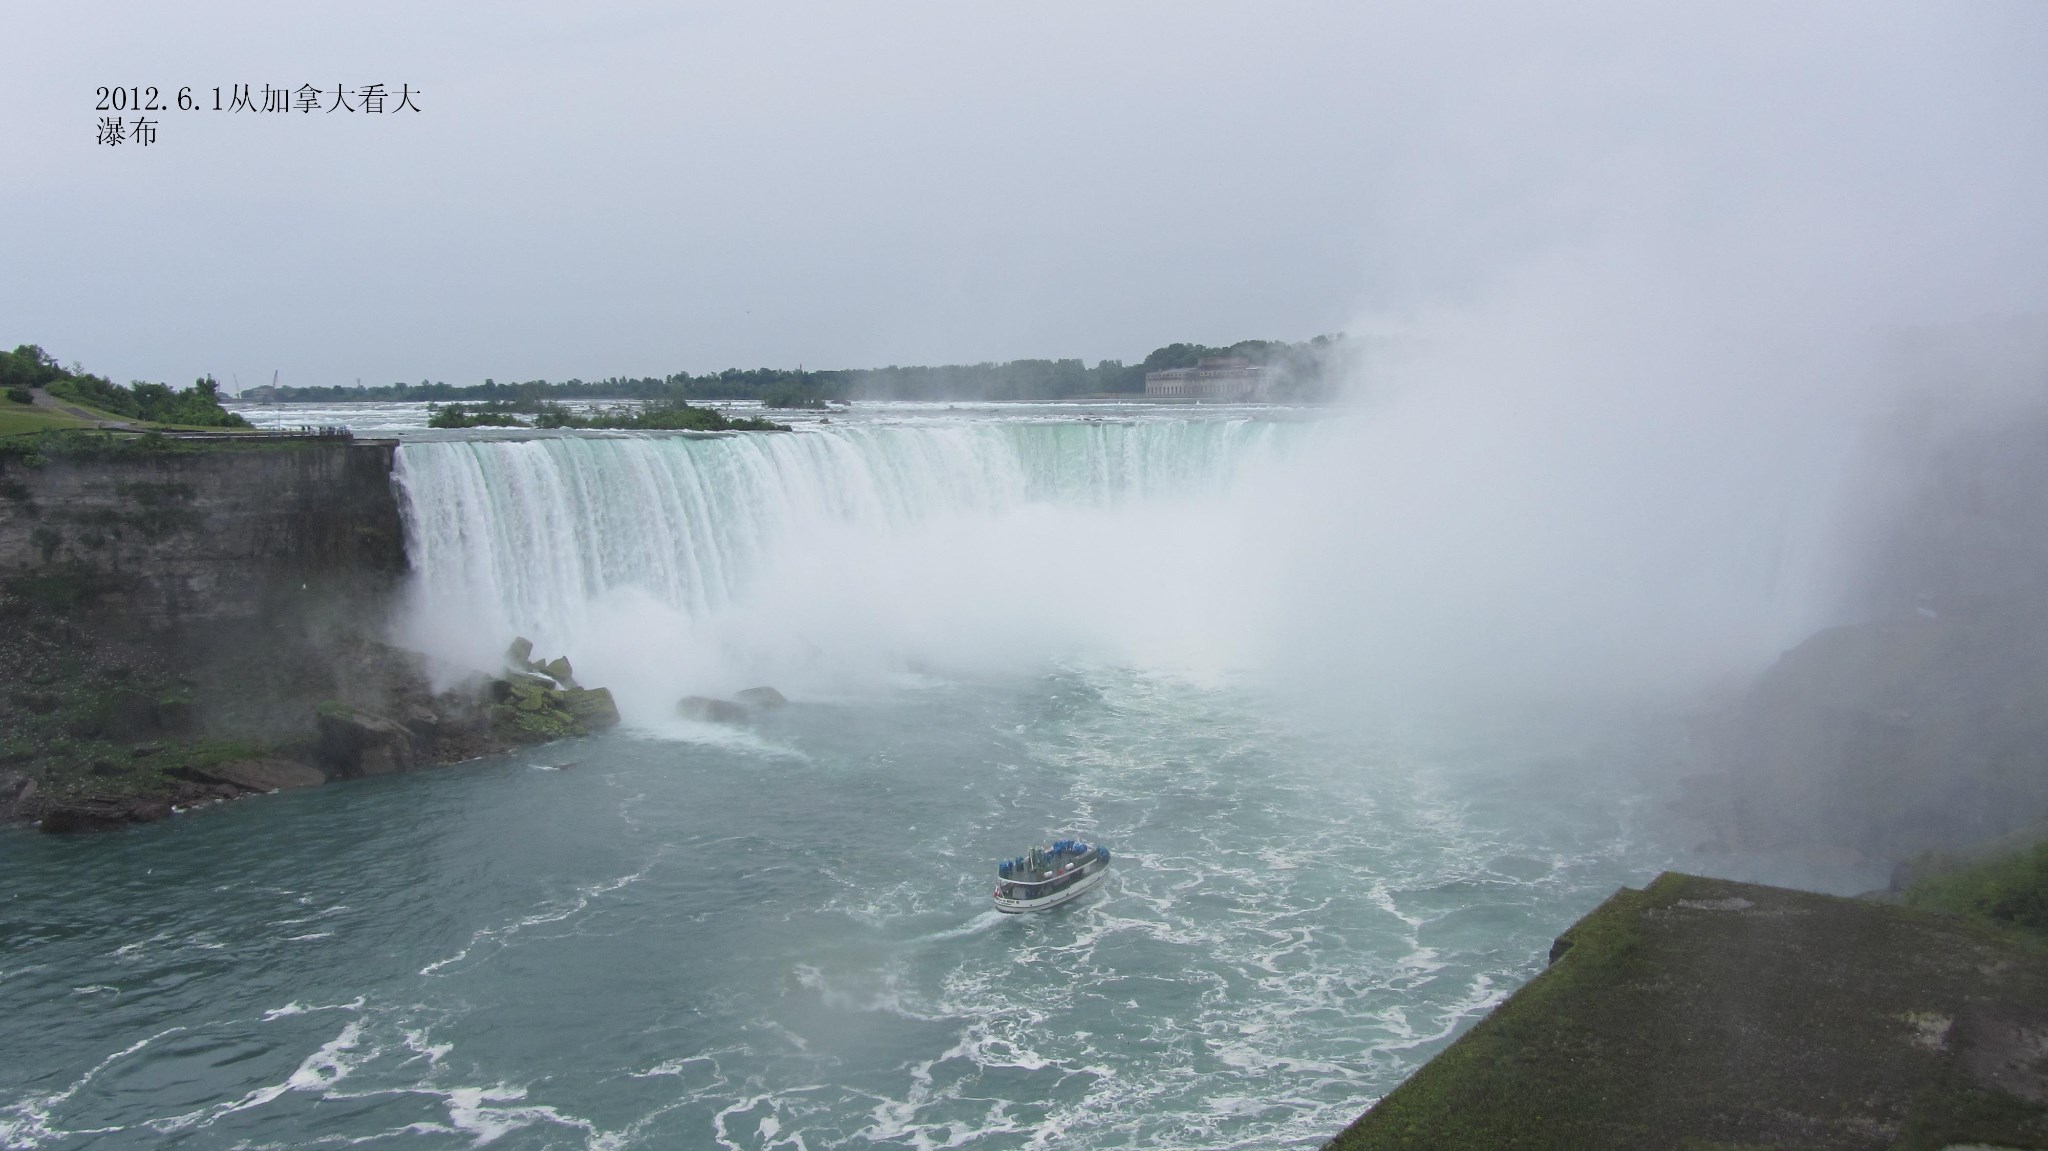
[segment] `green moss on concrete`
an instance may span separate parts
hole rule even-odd
[[[2034,1063],[2007,1073],[2002,1052],[2048,1051],[2048,1027],[2048,961],[2041,952],[1976,923],[1907,908],[1679,875],[1664,875],[1643,891],[1623,890],[1568,931],[1553,965],[1389,1095],[1329,1145],[1338,1151],[1653,1148],[1892,1148],[1909,1151],[1975,1143],[2006,1147],[2048,1147],[2048,1068]]]

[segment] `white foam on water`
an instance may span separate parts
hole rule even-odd
[[[169,932],[160,931],[145,940],[132,942],[115,949],[113,955],[120,958],[129,958],[137,956],[149,949],[153,945],[169,940],[171,936]]]
[[[315,1012],[339,1010],[350,1011],[363,1011],[366,1000],[362,995],[351,1001],[337,1004],[305,1005],[294,1000],[281,1007],[268,1010],[262,1015],[262,1021],[269,1022],[279,1019]]]
[[[480,929],[473,934],[468,944],[453,955],[431,962],[417,972],[423,976],[435,975],[468,959],[472,951],[481,945],[492,944],[500,947],[526,929],[567,920],[583,912],[595,901],[644,878],[654,866],[651,861],[647,866],[633,873],[578,888],[572,898],[561,904],[540,912],[527,915],[500,926]]]
[[[452,1129],[472,1137],[471,1147],[485,1146],[508,1134],[539,1123],[581,1130],[592,1135],[597,1133],[588,1121],[565,1115],[552,1106],[506,1106],[525,1099],[526,1089],[502,1087],[490,1088],[457,1088],[446,1093],[446,1105]]]
[[[114,1064],[140,1052],[158,1040],[186,1030],[182,1025],[159,1031],[103,1058],[64,1088],[52,1094],[28,1097],[16,1103],[0,1105],[0,1147],[10,1151],[30,1151],[65,1138],[113,1133],[124,1129],[118,1126],[70,1130],[61,1130],[54,1126],[51,1112],[71,1100],[77,1093]]]
[[[430,1067],[437,1065],[453,1050],[453,1043],[431,1043],[428,1032],[423,1028],[418,1029],[408,1028],[403,1030],[404,1041],[407,1048],[415,1053],[415,1057],[425,1057]]]
[[[964,924],[921,937],[920,943],[936,943],[984,933],[1001,927],[1010,917],[991,908],[978,914]]]

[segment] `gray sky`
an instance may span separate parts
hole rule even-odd
[[[12,0],[0,13],[9,64],[0,73],[0,342],[31,342],[115,376],[309,384],[651,374],[759,365],[830,367],[1054,356],[1134,359],[1170,340],[1292,339],[1452,310],[1578,248],[1642,264],[1716,260],[1715,292],[1769,283],[1790,302],[1877,324],[2048,309],[2048,4],[1470,5],[1124,3],[332,4],[89,5]],[[153,147],[95,145],[96,85],[188,86],[209,109],[214,86],[412,84],[421,114],[165,112]]]

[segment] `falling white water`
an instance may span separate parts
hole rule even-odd
[[[613,686],[629,716],[658,717],[681,692],[725,693],[756,679],[845,691],[855,679],[934,666],[1014,666],[1018,656],[1067,656],[1077,645],[1112,643],[1125,658],[1187,643],[1186,613],[1220,611],[1218,575],[1241,566],[1220,520],[1245,480],[1309,431],[1307,425],[1240,418],[1195,420],[996,422],[812,430],[782,435],[563,437],[406,443],[397,453],[416,587],[409,638],[453,663],[487,667],[514,634],[529,635],[544,653],[568,652],[587,680]]]

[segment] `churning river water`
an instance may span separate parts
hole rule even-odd
[[[1155,586],[1231,550],[1176,553],[1160,571],[1139,568],[1230,500],[1246,469],[1287,457],[1316,427],[1258,412],[1137,412],[1109,425],[1068,410],[972,414],[908,408],[775,437],[412,437],[399,452],[418,587],[411,636],[459,661],[467,643],[497,651],[516,627],[619,692],[628,722],[612,732],[432,771],[228,803],[115,835],[67,838],[0,832],[0,1148],[405,1148],[1312,1148],[1541,968],[1551,937],[1619,885],[1640,883],[1673,857],[1640,768],[1657,741],[1612,724],[1365,718],[1310,707],[1209,643],[1203,596]],[[1100,892],[1046,915],[1001,917],[988,906],[996,860],[1059,835],[1108,844],[1116,872]],[[723,693],[773,681],[793,702],[731,729],[674,720],[677,695]],[[1046,550],[1078,539],[1090,547],[1052,563]]]

